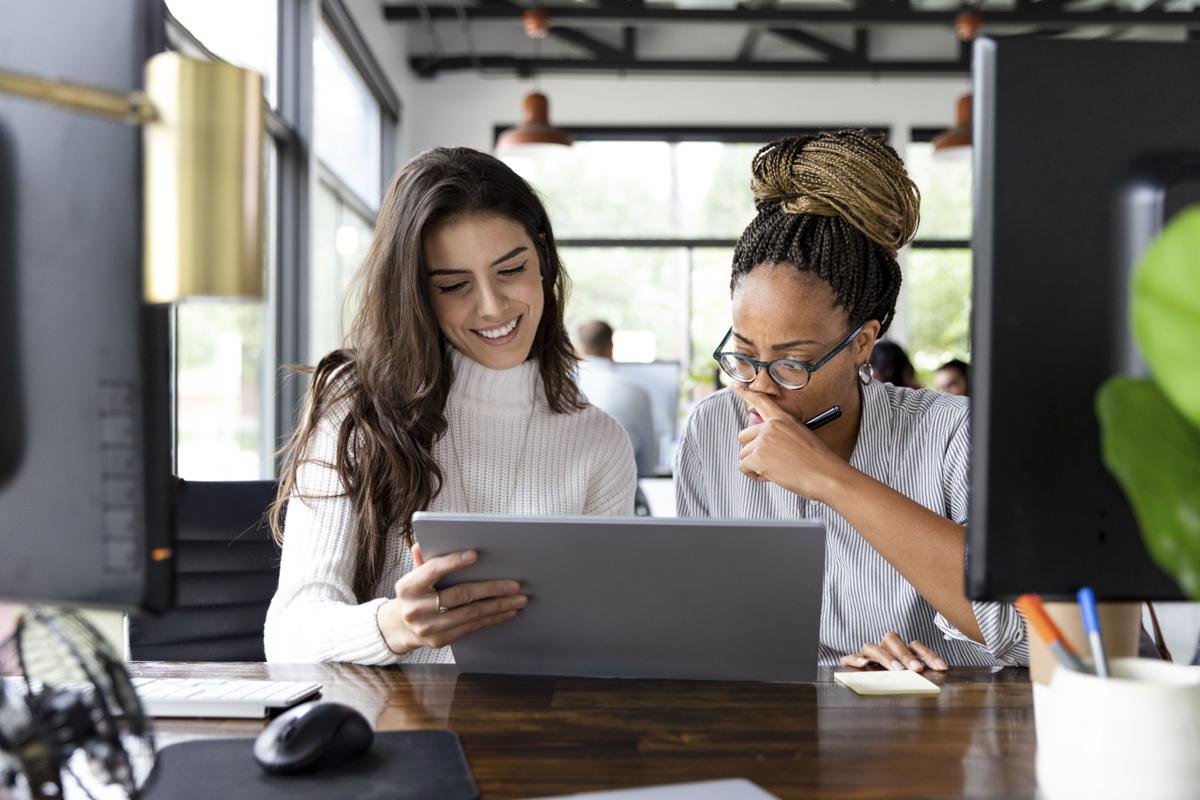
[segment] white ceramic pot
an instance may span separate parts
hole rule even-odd
[[[1111,678],[1105,679],[1064,669],[1055,670],[1049,689],[1037,696],[1038,733],[1037,770],[1040,792],[1046,800],[1119,798],[1144,800],[1176,798],[1192,800],[1200,796],[1200,668],[1147,659],[1120,658],[1110,661]]]

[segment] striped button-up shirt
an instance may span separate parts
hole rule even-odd
[[[1023,623],[1012,604],[975,602],[972,606],[985,643],[971,641],[931,607],[915,588],[832,508],[775,485],[746,478],[738,469],[739,433],[750,424],[742,402],[726,389],[702,401],[690,415],[678,448],[675,467],[677,512],[681,516],[745,519],[814,519],[824,521],[827,530],[818,663],[836,665],[845,654],[858,652],[865,642],[878,642],[887,631],[927,643],[951,665],[1023,665],[1029,663]],[[967,399],[923,390],[913,390],[872,382],[863,388],[859,436],[850,463],[855,468],[958,524],[966,524],[968,512],[969,408]]]

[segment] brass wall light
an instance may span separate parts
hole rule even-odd
[[[167,52],[151,57],[145,68],[145,91],[128,95],[0,71],[0,92],[19,95],[144,127],[144,297],[148,303],[164,303],[198,297],[263,299],[265,283],[263,257],[263,152],[265,113],[260,74],[224,63],[198,60]]]

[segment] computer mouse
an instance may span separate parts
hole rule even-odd
[[[371,725],[357,710],[345,705],[329,702],[311,702],[291,708],[273,720],[257,737],[254,747],[254,759],[267,772],[279,774],[305,773],[333,767],[363,754],[371,747],[374,735]]]

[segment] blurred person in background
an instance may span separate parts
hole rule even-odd
[[[584,322],[576,330],[576,340],[581,360],[579,366],[579,387],[590,403],[604,411],[617,420],[629,434],[634,450],[639,478],[655,475],[658,465],[658,440],[655,428],[650,395],[645,389],[617,372],[613,359],[613,328],[607,323],[598,319]]]
[[[969,396],[969,369],[968,364],[958,359],[951,359],[939,367],[935,376],[936,389],[943,393],[962,396]]]
[[[875,378],[882,383],[890,383],[898,387],[918,389],[922,387],[916,376],[914,368],[904,349],[897,343],[889,341],[881,341],[876,343],[870,357],[871,369]]]

